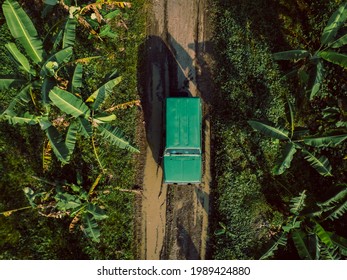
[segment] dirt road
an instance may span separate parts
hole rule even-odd
[[[211,178],[210,171],[210,133],[209,108],[212,92],[209,67],[209,51],[208,14],[208,0],[152,0],[150,11],[147,41],[141,49],[141,57],[143,64],[140,70],[141,80],[141,91],[147,142],[143,182],[142,210],[141,259],[205,259],[206,253],[209,206],[209,198]],[[204,173],[203,182],[198,187],[190,186],[163,186],[162,179],[161,157],[164,145],[162,128],[163,118],[163,104],[165,97],[173,96],[182,90],[192,96],[199,96],[203,99],[204,109],[203,135]]]

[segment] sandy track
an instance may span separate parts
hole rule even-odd
[[[209,72],[208,53],[208,41],[209,35],[205,29],[208,9],[207,0],[153,0],[149,20],[148,39],[143,48],[143,65],[141,74],[144,78],[141,84],[142,98],[146,128],[146,134],[147,144],[143,183],[142,218],[141,259],[205,259],[206,253],[209,206],[209,198],[211,177],[210,172],[210,138],[209,105],[212,90]],[[163,187],[162,182],[161,156],[163,148],[163,104],[165,97],[173,95],[182,90],[188,91],[191,96],[201,96],[204,106],[203,141],[204,163],[204,176],[202,184],[198,186],[173,186]]]

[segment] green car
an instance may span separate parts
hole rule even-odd
[[[166,144],[163,157],[164,183],[169,184],[196,184],[201,182],[202,172],[202,151],[201,147],[202,121],[201,99],[197,97],[181,97],[173,98],[166,98],[165,114],[166,136]]]

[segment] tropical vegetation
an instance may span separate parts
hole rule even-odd
[[[275,1],[218,1],[215,5],[215,26],[214,41],[216,62],[215,80],[218,88],[214,114],[215,148],[215,176],[216,188],[213,193],[215,222],[212,226],[211,259],[346,259],[346,208],[347,204],[346,189],[346,108],[346,16],[346,1],[313,1],[307,0]]]
[[[139,97],[137,93],[138,49],[145,39],[146,0],[135,0],[131,2],[53,0],[35,1],[35,6],[28,0],[4,0],[0,14],[1,60],[0,77],[0,259],[135,259],[137,254],[134,220],[138,192],[135,188],[138,180],[136,173],[139,144],[135,131],[138,118]],[[210,259],[347,259],[347,172],[347,73],[347,3],[342,0],[317,1],[313,0],[233,0],[227,1],[219,0],[212,3],[214,30],[213,40],[215,68],[212,73],[216,89],[212,105],[212,124],[213,140],[210,233],[208,251]]]
[[[0,79],[1,101],[1,177],[0,218],[2,226],[0,232],[2,238],[0,259],[7,259],[99,259],[133,259],[135,254],[133,219],[136,194],[132,189],[136,182],[134,172],[137,152],[134,123],[137,117],[139,104],[137,92],[137,48],[143,42],[145,16],[144,1],[124,2],[100,1],[93,5],[79,0],[79,6],[69,1],[42,1],[34,7],[27,1],[5,0],[0,13],[2,44]]]

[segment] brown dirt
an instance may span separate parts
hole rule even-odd
[[[209,43],[208,22],[208,0],[152,0],[150,11],[147,42],[142,47],[140,56],[143,64],[140,70],[142,103],[144,111],[147,145],[144,152],[146,156],[144,168],[143,186],[141,228],[141,259],[205,259],[207,239],[209,207],[209,198],[211,178],[210,171],[210,134],[209,105],[212,98],[212,91],[210,75]],[[198,186],[164,186],[162,180],[161,156],[163,149],[163,104],[165,97],[174,95],[181,90],[187,92],[192,96],[199,96],[203,99],[204,109],[203,137],[204,169],[203,183]]]

